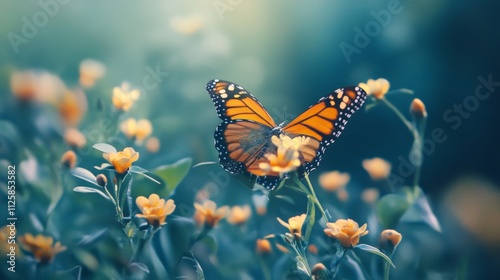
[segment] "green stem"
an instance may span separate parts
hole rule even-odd
[[[305,255],[305,251],[303,249],[299,251],[297,248],[297,246],[299,246],[296,241],[292,243],[291,246],[294,250],[297,255],[298,256],[302,259],[306,269],[309,276],[311,276],[311,270],[306,257]]]
[[[407,127],[414,137],[416,140],[418,137],[418,133],[414,126],[412,124],[401,112],[401,111],[385,98],[382,98],[378,100],[380,100],[387,106],[396,113],[397,116],[402,120],[406,127]]]
[[[326,214],[323,208],[316,195],[313,187],[308,176],[308,174],[305,174],[305,178],[309,188],[310,192],[310,193],[313,197],[315,201],[314,201],[316,205],[317,205],[319,209],[322,214],[322,215],[325,220],[325,222],[328,222],[328,219]]]
[[[338,261],[334,270],[332,273],[332,279],[335,279],[336,275],[337,274],[341,264],[345,257],[348,250],[346,249],[342,249],[343,251],[342,255],[339,261]]]
[[[261,268],[262,274],[263,272],[264,278],[266,280],[271,280],[271,276],[268,266],[267,268],[267,263],[263,260],[262,256],[259,256],[258,259],[259,264]]]
[[[390,264],[389,262],[385,262],[384,273],[384,280],[388,280],[389,278],[390,268]],[[390,258],[392,258],[392,254],[393,256],[392,252],[389,257]]]
[[[132,263],[140,254],[144,248],[145,244],[151,240],[154,235],[160,228],[161,227],[157,227],[153,229],[154,230],[148,229],[147,231],[144,238],[140,238],[135,251],[132,257],[129,262],[130,263]]]
[[[426,118],[423,118],[421,121],[419,130],[417,133],[419,136],[418,141],[420,141],[420,151],[419,151],[422,157],[423,157],[423,148],[424,138],[424,134],[426,123]],[[421,164],[417,166],[414,175],[413,188],[415,194],[416,190],[419,185],[422,161]]]
[[[121,181],[118,177],[116,173],[115,175],[116,181],[114,185],[114,190],[116,205],[115,203],[118,218],[119,222],[123,224],[123,213],[120,206],[119,187],[120,183],[121,185]]]

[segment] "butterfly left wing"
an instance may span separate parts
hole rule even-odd
[[[269,177],[259,168],[259,164],[265,161],[264,154],[268,152],[272,152],[276,149],[271,142],[272,130],[277,127],[274,121],[267,111],[258,100],[241,86],[231,82],[215,79],[207,83],[207,89],[215,106],[218,117],[223,121],[217,128],[214,134],[215,146],[219,154],[219,162],[227,171],[233,174],[245,173],[257,176],[257,183],[261,184],[270,189],[276,185],[279,177]]]
[[[272,128],[276,127],[277,125],[264,107],[256,98],[241,86],[237,84],[222,80],[215,79],[208,82],[206,88],[210,95],[215,106],[218,117],[225,122],[236,120],[253,121]]]
[[[283,129],[283,133],[291,137],[304,136],[311,138],[307,144],[301,147],[299,151],[302,163],[299,172],[302,176],[303,172],[308,173],[316,168],[319,164],[327,146],[333,143],[340,135],[352,114],[356,112],[363,104],[366,98],[366,93],[361,87],[351,87],[339,88],[330,94],[320,99],[317,103],[312,105],[303,113],[286,125]]]

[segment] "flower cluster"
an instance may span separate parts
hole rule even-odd
[[[276,153],[268,153],[264,156],[268,161],[259,163],[259,167],[266,175],[275,174],[279,174],[280,177],[287,173],[295,170],[301,165],[300,154],[300,148],[308,143],[310,138],[302,136],[300,136],[293,138],[283,134],[281,134],[279,138],[273,134],[271,140],[273,144],[276,148]]]
[[[172,199],[166,200],[162,199],[156,194],[152,194],[147,198],[143,196],[136,197],[136,203],[142,214],[136,214],[136,217],[146,219],[151,226],[158,227],[166,223],[165,221],[167,216],[171,214],[175,210],[176,206]]]
[[[50,263],[54,259],[55,255],[66,250],[66,247],[61,245],[59,241],[54,244],[54,238],[46,236],[40,234],[36,236],[31,235],[33,234],[28,233],[23,236],[19,237],[20,243],[25,250],[33,254],[34,258],[40,263],[45,264]]]
[[[110,164],[112,164],[117,173],[122,174],[123,174],[128,171],[128,170],[131,166],[133,162],[137,161],[139,157],[139,153],[134,150],[134,149],[130,147],[126,147],[123,151],[112,153],[104,153],[103,156]]]

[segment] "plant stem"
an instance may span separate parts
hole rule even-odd
[[[121,181],[118,177],[116,173],[115,175],[116,181],[114,184],[114,190],[116,205],[115,203],[118,218],[119,222],[123,224],[123,213],[120,206],[119,187],[120,183],[121,185]]]
[[[315,203],[318,207],[322,215],[325,220],[325,222],[328,222],[328,218],[323,208],[316,195],[313,187],[308,176],[308,174],[305,174],[305,178],[307,182],[310,192],[310,194],[314,197]]]
[[[384,273],[384,280],[388,280],[389,278],[390,268],[390,264],[389,262],[385,262]],[[391,253],[389,257],[390,258],[392,258],[393,253]]]
[[[258,259],[259,264],[261,268],[262,274],[263,272],[264,278],[266,280],[271,280],[271,276],[268,268],[266,263],[263,259],[262,256],[259,256]]]
[[[135,251],[132,257],[129,262],[130,263],[131,263],[139,256],[143,249],[146,243],[149,242],[157,231],[161,228],[159,227],[157,227],[153,229],[154,230],[148,229],[147,231],[144,238],[140,238]]]
[[[339,261],[338,261],[334,270],[332,273],[332,279],[335,279],[336,275],[337,274],[340,267],[340,265],[344,259],[348,250],[346,249],[342,249],[343,251],[342,255]]]
[[[380,100],[392,110],[395,112],[398,117],[402,120],[406,127],[407,127],[414,137],[416,140],[418,137],[418,133],[417,131],[410,121],[408,121],[404,115],[394,105],[386,99],[384,98],[382,98],[378,100]]]

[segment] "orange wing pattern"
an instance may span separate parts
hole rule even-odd
[[[317,167],[327,146],[334,142],[339,136],[351,115],[361,107],[366,97],[366,93],[360,87],[351,87],[341,88],[322,98],[303,113],[283,127],[277,125],[259,101],[242,87],[233,83],[216,79],[211,81],[207,85],[207,89],[214,103],[218,117],[223,121],[217,128],[214,135],[215,146],[219,153],[219,161],[226,170],[234,174],[246,173],[257,176],[257,183],[271,190],[278,185],[281,179],[278,174],[266,175],[259,167],[259,163],[265,161],[264,155],[268,152],[275,152],[276,148],[270,140],[273,135],[285,134],[291,137],[304,136],[311,138],[307,144],[301,147],[300,153],[301,165],[298,171],[300,176],[311,171]]]
[[[366,93],[359,87],[346,87],[344,88],[339,88],[329,95],[322,97],[319,101],[289,123],[283,127],[282,132],[292,137],[301,136],[311,137],[311,139],[308,144],[301,149],[302,159],[302,165],[304,172],[308,173],[316,168],[319,164],[327,146],[333,143],[339,137],[351,115],[357,111],[362,105],[366,98]],[[310,154],[315,151],[314,157]]]

